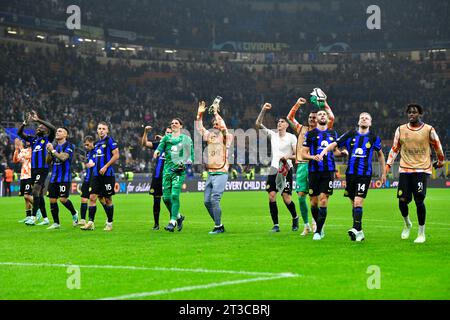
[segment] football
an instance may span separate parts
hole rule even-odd
[[[327,98],[326,94],[324,93],[322,89],[318,88],[314,88],[310,95],[315,96],[317,99],[317,101],[325,101]]]

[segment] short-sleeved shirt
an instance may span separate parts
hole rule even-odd
[[[272,158],[271,162],[271,166],[278,169],[280,160],[282,157],[289,158],[295,155],[297,140],[296,136],[290,133],[285,132],[287,133],[281,138],[278,133],[268,129],[264,126],[262,126],[263,131],[269,136],[271,142]],[[289,168],[292,168],[293,164],[291,159],[287,160]]]
[[[95,165],[93,168],[93,176],[99,176],[101,168],[103,168],[111,159],[113,155],[112,151],[118,148],[117,144],[112,137],[106,136],[106,137],[96,142],[94,147]],[[104,176],[114,176],[114,170],[112,166],[110,166],[105,173]]]
[[[53,157],[52,162],[52,168],[51,172],[50,183],[66,183],[71,182],[72,178],[71,169],[71,164],[74,151],[74,146],[67,141],[62,144],[57,144],[54,148],[57,153],[66,153],[70,156],[66,160],[62,161],[58,157]]]
[[[46,161],[47,151],[46,147],[49,142],[49,136],[26,136],[23,140],[30,142],[32,152],[31,159],[31,169],[48,169],[49,167]]]
[[[330,144],[337,141],[337,135],[336,131],[330,129],[322,130],[316,128],[312,130],[307,132],[304,141],[303,146],[309,148],[310,154],[312,156],[320,154]],[[329,151],[323,158],[323,161],[310,160],[308,164],[309,172],[334,172],[336,169],[335,165],[335,161],[333,151]]]
[[[345,147],[349,153],[346,174],[351,174],[368,176],[372,176],[372,164],[373,152],[381,150],[381,138],[369,131],[368,133],[364,134],[359,133],[357,130],[353,130],[344,134],[336,140],[339,148]]]

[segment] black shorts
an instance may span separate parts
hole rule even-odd
[[[292,171],[294,169],[290,168],[286,176],[286,185],[284,189],[283,189],[281,193],[286,193],[290,195],[292,195],[293,175]],[[274,175],[268,175],[268,177],[266,183],[266,190],[267,192],[271,192],[273,191],[277,192],[279,191],[276,186],[276,178],[277,174],[272,174]]]
[[[32,176],[32,180],[33,184],[36,184],[41,186],[44,187],[46,179],[48,175],[49,171],[49,169],[33,169],[31,170]]]
[[[398,188],[397,194],[397,198],[405,198],[408,203],[412,201],[412,195],[416,199],[425,199],[427,186],[427,181],[429,176],[430,175],[422,172],[420,173],[400,173],[399,183]]]
[[[149,194],[154,196],[161,197],[162,195],[162,177],[160,178],[153,178],[151,182],[151,186],[149,192]]]
[[[48,188],[47,196],[54,199],[61,198],[68,198],[70,194],[70,189],[71,183],[67,182],[63,182],[61,183],[49,183]]]
[[[349,197],[352,201],[356,197],[366,198],[370,184],[371,180],[371,176],[366,176],[350,174],[346,174],[346,186],[344,194],[344,196]]]
[[[19,196],[30,195],[32,195],[32,179],[30,178],[28,179],[21,179],[20,182],[20,187]]]
[[[101,175],[97,176],[92,176],[91,179],[90,185],[91,189],[90,194],[95,194],[102,197],[109,198],[113,195],[115,194],[115,177],[113,176],[104,176]]]
[[[333,195],[333,190],[334,172],[309,172],[309,196],[317,196],[322,193],[328,194],[329,195]]]
[[[89,198],[90,194],[90,181],[88,182],[83,182],[81,188],[81,198]]]

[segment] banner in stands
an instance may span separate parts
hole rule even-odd
[[[266,180],[248,180],[238,179],[236,180],[228,180],[226,187],[226,191],[262,191],[266,189]],[[148,193],[150,189],[150,181],[131,181],[117,180],[115,187],[115,191],[117,194],[138,193]],[[206,182],[199,179],[189,179],[183,186],[183,191],[188,192],[204,192]],[[398,184],[398,180],[387,180],[386,185],[382,185],[381,181],[375,179],[371,181],[370,189],[397,188]],[[438,179],[430,179],[428,185],[429,188],[450,188],[450,180]],[[71,189],[71,195],[77,195],[81,193],[81,182],[72,182]],[[17,181],[11,184],[11,196],[18,196],[20,185]],[[334,189],[344,189],[346,185],[345,180],[334,180]],[[3,182],[0,182],[0,195],[4,196],[5,192]],[[295,180],[294,182],[294,190],[295,188]]]

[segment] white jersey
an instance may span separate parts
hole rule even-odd
[[[297,140],[296,136],[292,134],[286,132],[286,134],[281,138],[278,133],[268,129],[264,126],[262,126],[265,133],[269,136],[271,143],[272,155],[271,166],[278,169],[280,160],[282,157],[289,158],[295,156]],[[292,160],[287,160],[289,168],[293,168]]]

